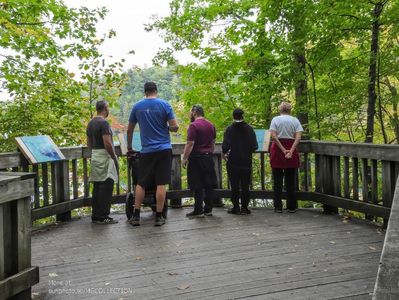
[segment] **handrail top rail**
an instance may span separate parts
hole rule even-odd
[[[372,159],[386,161],[399,162],[399,145],[374,144],[364,143],[343,142],[329,141],[302,140],[299,145],[300,152],[305,153],[313,153],[321,155],[353,157],[364,159]],[[22,156],[20,152],[12,152],[0,153],[0,169],[11,168],[21,166],[22,162]],[[69,146],[60,148],[67,160],[86,158],[90,158],[90,152],[87,146]],[[184,143],[173,143],[173,151],[175,155],[182,154],[184,149]],[[216,143],[215,151],[216,155],[221,153],[221,143]],[[117,155],[121,155],[120,147],[116,146]],[[266,151],[256,151],[256,153],[269,153]]]
[[[399,269],[399,262],[398,258],[399,250],[399,222],[398,218],[399,214],[399,177],[396,182],[396,186],[390,215],[380,260],[380,263],[374,289],[373,300],[379,300],[398,299],[399,295],[398,283]]]

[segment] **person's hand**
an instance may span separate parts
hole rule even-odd
[[[182,165],[184,169],[186,169],[188,164],[188,159],[183,159],[182,161]]]
[[[132,149],[128,149],[127,154],[126,152],[127,158],[131,158],[132,156],[136,155],[136,151],[135,151]]]
[[[226,153],[222,154],[222,159],[226,161],[227,163],[231,150],[230,148]]]
[[[287,159],[291,159],[293,155],[293,150],[289,150],[285,155],[286,160]]]

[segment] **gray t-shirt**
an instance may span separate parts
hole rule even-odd
[[[294,139],[295,137],[295,133],[304,131],[302,126],[297,118],[289,115],[281,115],[273,118],[271,122],[270,129],[271,130],[276,131],[277,133],[278,138]]]
[[[103,138],[104,135],[111,135],[111,141],[112,139],[112,131],[110,126],[108,122],[104,119],[100,117],[94,117],[88,124],[86,131],[87,136],[91,143],[92,148],[95,149],[105,149]]]

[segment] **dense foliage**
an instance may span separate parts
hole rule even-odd
[[[311,138],[391,143],[399,141],[398,122],[398,106],[399,2],[391,0],[359,1],[322,0],[241,0],[237,1],[215,0],[172,0],[170,6],[170,16],[158,19],[147,25],[147,30],[158,30],[171,47],[160,51],[155,61],[159,63],[175,63],[173,53],[187,49],[201,62],[179,67],[185,89],[181,92],[181,98],[188,106],[195,102],[200,102],[205,105],[213,120],[223,126],[229,121],[231,110],[238,105],[244,108],[251,122],[256,126],[266,127],[282,98],[296,103],[296,113],[309,130]]]
[[[392,0],[358,1],[322,0],[171,0],[170,5],[170,16],[154,20],[145,28],[158,31],[171,47],[161,50],[153,62],[160,66],[167,62],[170,67],[134,68],[122,74],[123,62],[107,62],[98,49],[105,39],[113,37],[116,33],[111,30],[106,36],[98,37],[95,25],[105,17],[106,9],[69,8],[60,0],[6,0],[0,2],[0,104],[0,150],[15,150],[14,136],[48,134],[60,145],[84,143],[84,128],[93,111],[93,102],[101,97],[111,101],[113,114],[125,125],[133,103],[142,97],[142,86],[145,81],[152,80],[158,83],[161,97],[172,101],[183,128],[187,121],[187,111],[192,104],[204,104],[207,115],[221,132],[230,121],[232,109],[238,106],[243,108],[250,123],[259,128],[267,128],[279,102],[284,99],[295,103],[295,112],[308,129],[310,138],[391,143],[399,141],[398,89],[399,85],[399,2]],[[181,67],[175,62],[174,52],[187,49],[198,61]],[[79,61],[80,76],[70,73],[66,67],[71,59]]]
[[[112,30],[107,37],[99,38],[96,32],[96,23],[106,15],[106,8],[91,10],[83,7],[76,9],[69,8],[60,0],[34,0],[30,1],[6,0],[0,2],[0,73],[1,95],[0,128],[0,150],[15,150],[14,136],[48,134],[60,145],[77,144],[82,141],[82,126],[90,118],[91,102],[105,93],[108,97],[122,79],[118,72],[121,66],[120,62],[106,65],[97,47],[107,38],[115,34]],[[65,66],[71,58],[78,59],[82,75],[82,79],[75,79],[75,74],[69,73]]]
[[[132,106],[133,107],[134,103],[143,98],[143,87],[145,82],[149,81],[153,81],[157,83],[159,92],[159,97],[163,98],[174,103],[178,102],[178,93],[181,88],[179,76],[172,67],[167,67],[163,68],[159,67],[153,67],[141,69],[137,67],[135,67],[126,72],[125,80],[120,97],[117,99],[116,103],[112,109],[112,113],[118,118],[121,123],[127,123]]]

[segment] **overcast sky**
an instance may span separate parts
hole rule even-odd
[[[146,32],[144,29],[144,24],[149,23],[153,14],[162,17],[169,15],[169,0],[71,0],[64,0],[67,5],[73,7],[85,6],[89,8],[106,7],[109,11],[105,20],[99,22],[98,27],[98,31],[100,35],[112,29],[116,30],[117,36],[106,42],[101,50],[105,55],[112,56],[117,60],[124,58],[126,59],[125,65],[128,69],[134,65],[141,67],[152,65],[152,59],[156,54],[159,49],[166,46],[161,37],[159,37],[157,32]],[[192,60],[188,54],[181,53],[177,56],[180,63],[184,64]],[[134,50],[136,54],[132,55],[128,54],[129,50]]]

